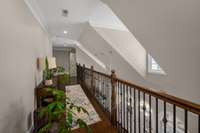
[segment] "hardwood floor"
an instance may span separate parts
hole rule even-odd
[[[113,127],[105,113],[105,111],[104,113],[100,106],[91,94],[82,86],[83,89],[90,101],[94,107],[96,111],[99,115],[102,121],[99,122],[95,124],[91,125],[90,126],[91,130],[92,128],[92,133],[117,133],[117,130]],[[74,133],[87,133],[87,130],[85,129],[77,129],[72,132]]]

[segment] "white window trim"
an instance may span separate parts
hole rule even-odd
[[[152,67],[152,58],[154,58],[150,56],[152,55],[148,54],[147,57],[147,63],[148,73],[153,74],[155,74],[166,75],[166,74],[160,66],[161,70],[153,70]],[[159,64],[158,63],[158,65],[159,65]]]

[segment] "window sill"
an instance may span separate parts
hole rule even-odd
[[[148,74],[159,75],[166,76],[166,73],[164,72],[152,71],[148,71]]]

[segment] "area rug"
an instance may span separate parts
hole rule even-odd
[[[98,114],[95,110],[93,106],[87,97],[80,85],[73,85],[71,86],[66,86],[66,96],[70,98],[72,102],[73,103],[78,106],[80,106],[87,110],[89,114],[89,116],[86,114],[82,112],[83,113],[75,113],[77,114],[77,118],[79,118],[83,120],[89,125],[96,123],[100,121],[101,121],[101,120]],[[73,129],[77,129],[78,127],[76,123],[73,123]]]

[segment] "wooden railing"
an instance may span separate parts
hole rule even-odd
[[[125,132],[130,133],[200,133],[200,105],[191,102],[168,94],[150,89],[125,81],[116,77],[115,72],[116,71],[112,71],[110,75],[95,71],[93,67],[87,68],[79,64],[77,67],[78,79],[79,83],[86,87],[89,91],[96,99],[102,107],[110,119],[112,123],[118,130],[118,132],[123,133]]]

